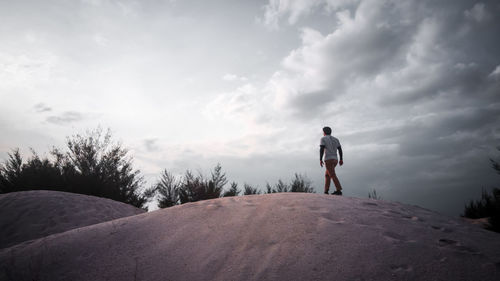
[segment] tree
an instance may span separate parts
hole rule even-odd
[[[36,152],[32,149],[32,157],[25,162],[24,162],[18,148],[8,154],[9,158],[4,164],[0,166],[0,193],[4,193],[18,191],[43,189],[48,190],[60,190],[64,188],[64,184],[61,173],[57,166],[51,162],[48,158],[40,158]]]
[[[162,172],[160,180],[156,184],[155,188],[159,195],[158,202],[158,207],[161,208],[171,207],[179,204],[179,192],[180,184],[178,180],[170,173],[166,169]]]
[[[245,183],[244,186],[244,195],[247,195],[260,194],[259,190],[258,189],[253,187],[250,185]]]
[[[492,167],[497,173],[498,174],[500,175],[500,163],[494,160],[495,159],[490,159],[491,163],[492,163]],[[497,148],[500,152],[500,147],[498,148]]]
[[[23,160],[18,148],[9,153],[9,159],[4,162],[0,167],[0,193],[6,193],[21,190],[22,185],[20,183],[20,177],[21,179]]]
[[[369,192],[368,197],[369,199],[382,200],[382,197],[381,199],[380,194],[379,196],[374,188],[372,192]]]
[[[276,193],[276,192],[269,183],[266,183],[266,191],[263,193],[267,194]]]
[[[224,172],[222,172],[222,168],[220,163],[218,163],[214,168],[212,172],[211,173],[211,180],[214,184],[214,185],[217,190],[222,190],[225,185],[226,185],[228,181],[227,182],[226,176]]]
[[[158,195],[159,197],[159,201],[158,206],[161,208],[170,207],[179,204],[204,200],[219,198],[222,196],[224,185],[228,182],[220,164],[217,164],[211,172],[211,179],[209,180],[200,173],[195,176],[191,171],[187,170],[185,174],[180,180],[176,180],[174,176],[170,174],[167,170],[164,170],[159,181],[155,185],[152,192],[153,196]],[[231,189],[228,194],[234,192],[238,193],[237,186],[235,186],[236,190]]]
[[[296,192],[313,193],[315,192],[312,186],[311,185],[311,181],[304,176],[295,173],[295,176],[290,185],[290,192]]]
[[[197,176],[195,176],[188,170],[185,175],[179,189],[179,196],[181,204],[198,201],[218,198],[221,197],[222,188],[216,186],[212,180],[206,180],[201,173]]]
[[[274,187],[269,184],[266,185],[267,193],[294,192],[315,193],[314,188],[310,185],[312,185],[311,181],[306,177],[299,174],[295,173],[295,176],[291,183],[289,184],[284,183],[280,178],[277,183],[274,186]]]
[[[231,188],[228,191],[224,192],[223,197],[225,197],[238,196],[241,191],[241,190],[238,189],[238,184],[236,182],[232,182],[231,184]]]
[[[278,183],[277,183],[273,186],[271,186],[268,182],[266,185],[266,192],[267,194],[274,193],[285,192],[289,192],[289,186],[280,179],[279,178]]]
[[[472,200],[465,207],[464,213],[462,216],[475,219],[478,218],[488,218],[489,225],[487,228],[496,232],[500,232],[500,188],[493,188],[491,195],[483,190],[481,199],[476,201]],[[492,164],[492,168],[500,175],[500,163],[494,159],[490,159]],[[500,146],[498,149],[500,152]]]
[[[68,183],[74,192],[109,198],[118,201],[124,202],[138,207],[142,207],[150,199],[140,192],[144,184],[144,180],[139,170],[134,170],[132,166],[132,158],[127,156],[129,150],[122,148],[121,144],[111,142],[111,133],[109,128],[105,134],[101,128],[91,131],[87,131],[86,135],[75,135],[67,140],[68,152],[63,153],[55,148],[52,153],[56,156],[62,168],[68,175]]]
[[[132,158],[127,156],[128,151],[117,143],[112,143],[110,129],[105,134],[100,127],[83,135],[76,134],[67,140],[68,151],[64,152],[54,147],[50,153],[54,159],[40,158],[34,150],[32,150],[33,156],[25,164],[18,150],[14,150],[4,165],[0,169],[0,192],[7,192],[38,189],[48,189],[85,194],[108,198],[133,205],[137,207],[143,207],[152,194],[151,190],[142,191],[144,182],[139,170],[134,170],[132,166]]]

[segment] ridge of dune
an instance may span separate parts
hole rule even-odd
[[[79,228],[0,250],[0,280],[260,280],[500,280],[500,237],[496,234],[468,224],[458,218],[452,218],[418,207],[392,202],[314,194],[280,193],[274,194],[232,197],[196,202]]]
[[[130,205],[105,198],[79,194],[56,191],[42,190],[15,192],[4,194],[0,194],[0,249],[9,247],[19,243],[39,238],[73,229],[119,218],[139,214],[145,211]]]

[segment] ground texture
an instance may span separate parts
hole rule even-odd
[[[315,194],[280,193],[276,194],[233,197],[192,203],[78,228],[16,245],[0,250],[0,280],[270,280],[500,280],[500,235],[467,223],[459,218],[451,218],[419,207],[390,202]],[[96,204],[102,199],[95,199]]]
[[[71,193],[40,190],[36,191],[15,192],[0,195],[0,249],[5,248],[26,241],[39,238],[77,228],[128,216],[136,215],[145,212],[145,211],[123,203],[107,199],[84,195]]]

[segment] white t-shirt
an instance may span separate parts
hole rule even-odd
[[[339,140],[336,138],[330,135],[325,135],[327,136],[322,137],[320,141],[320,146],[325,146],[325,149],[324,160],[337,159],[338,161],[337,154],[337,148],[341,146]]]

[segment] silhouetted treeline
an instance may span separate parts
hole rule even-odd
[[[185,203],[218,198],[222,197],[225,194],[223,188],[227,181],[225,174],[222,172],[222,168],[220,164],[219,164],[213,169],[210,179],[205,178],[201,173],[194,175],[190,170],[186,171],[185,175],[180,179],[175,178],[171,173],[166,170],[163,171],[158,181],[153,188],[154,192],[158,198],[158,207],[163,208]]]
[[[294,178],[290,184],[286,184],[280,179],[277,184],[274,185],[274,187],[268,184],[266,185],[267,193],[291,192],[295,192],[314,193],[314,189],[311,185],[311,181],[309,180],[305,177],[296,173]]]
[[[163,171],[160,178],[154,186],[154,192],[158,198],[158,208],[164,208],[186,203],[223,197],[237,196],[243,191],[243,195],[261,194],[259,189],[248,184],[244,184],[243,190],[240,190],[236,182],[232,182],[228,190],[224,191],[224,187],[228,182],[220,164],[217,164],[211,172],[211,177],[208,178],[199,173],[195,176],[189,169],[182,177],[177,178],[166,170]],[[295,173],[295,177],[290,184],[286,184],[281,180],[273,187],[268,184],[266,193],[287,192],[304,192],[313,193],[314,189],[311,186],[311,182],[305,177]]]
[[[109,129],[105,132],[100,127],[83,135],[78,134],[68,138],[66,143],[67,147],[66,152],[54,147],[49,153],[49,157],[41,157],[32,149],[32,156],[24,160],[18,148],[8,154],[8,158],[0,167],[0,193],[31,190],[53,190],[84,194],[108,198],[143,208],[153,198],[158,198],[158,207],[164,208],[186,203],[216,198],[242,195],[261,194],[258,188],[245,183],[243,189],[239,189],[238,184],[234,182],[225,190],[228,180],[219,163],[214,167],[208,178],[200,173],[195,175],[189,170],[181,177],[177,178],[166,170],[161,173],[160,178],[151,188],[145,188],[145,182],[139,170],[134,170],[132,164],[133,158],[127,155],[128,151],[119,144],[111,141],[111,134]],[[280,180],[273,186],[267,184],[267,193],[286,192],[314,192],[310,181],[304,176],[295,173],[295,178],[288,184]]]
[[[469,218],[477,219],[478,218],[488,218],[489,225],[488,229],[498,232],[500,232],[500,188],[494,188],[491,195],[483,190],[481,199],[476,201],[472,200],[465,207],[463,216]],[[489,160],[492,162],[492,168],[500,175],[500,163],[492,159]],[[500,151],[500,147],[498,150]]]
[[[120,144],[111,142],[111,135],[109,129],[105,134],[101,128],[89,132],[85,135],[75,135],[67,139],[67,152],[54,147],[50,152],[51,159],[47,157],[41,158],[33,149],[31,158],[24,160],[18,149],[9,154],[9,158],[0,168],[0,193],[30,190],[54,190],[84,194],[108,198],[130,204],[139,207],[144,207],[151,195],[151,191],[142,192],[144,181],[139,170],[134,170],[132,166],[132,158],[127,156],[127,151]]]

